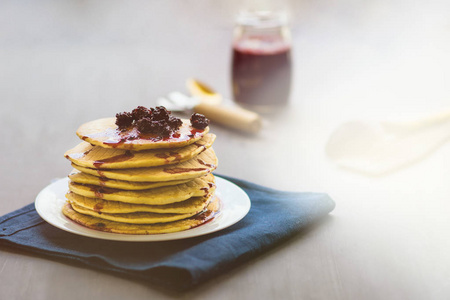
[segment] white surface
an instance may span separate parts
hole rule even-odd
[[[200,226],[184,231],[172,233],[149,235],[132,235],[103,232],[90,229],[77,224],[66,217],[61,212],[62,208],[66,201],[65,195],[68,189],[68,178],[60,179],[46,187],[38,194],[35,202],[35,206],[38,213],[42,218],[52,225],[68,232],[93,238],[110,240],[136,242],[143,242],[162,241],[182,239],[203,235],[219,231],[236,223],[242,219],[248,212],[251,205],[250,200],[246,193],[240,188],[234,184],[222,178],[216,176],[216,194],[221,201],[221,209],[218,215],[212,220]]]
[[[133,280],[47,259],[22,251],[5,247],[0,250],[0,286],[2,298],[15,300],[82,299],[176,299],[227,300],[231,299],[410,300],[447,300],[450,293],[450,143],[446,144],[416,164],[382,177],[368,177],[338,167],[327,159],[325,145],[332,132],[347,120],[415,119],[448,109],[450,104],[450,2],[445,0],[382,0],[372,1],[350,0],[317,0],[313,1],[294,1],[298,9],[294,12],[293,43],[294,81],[290,108],[278,115],[266,117],[267,125],[259,136],[249,137],[213,124],[210,131],[218,135],[213,147],[219,159],[218,173],[237,177],[281,190],[326,192],[337,202],[335,210],[317,226],[242,266],[212,280],[194,291],[175,296]],[[74,134],[80,124],[142,105],[154,106],[157,98],[175,90],[185,92],[185,78],[194,77],[206,82],[227,98],[231,96],[230,65],[232,27],[230,1],[237,5],[244,1],[212,0],[134,0],[128,1],[76,0],[6,1],[0,1],[0,144],[0,210],[3,215],[30,203],[51,178],[66,176],[72,170],[63,153],[81,141]]]

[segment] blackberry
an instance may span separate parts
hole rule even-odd
[[[209,125],[209,121],[204,115],[197,113],[193,113],[190,119],[190,121],[192,126],[197,129],[204,129]]]
[[[118,129],[124,129],[132,125],[133,119],[133,117],[131,113],[127,112],[123,112],[121,113],[117,113],[116,116],[116,120],[115,124],[120,128]]]
[[[151,110],[147,108],[142,106],[138,106],[137,108],[133,109],[132,113],[134,121],[136,122],[143,118],[150,117],[151,117],[152,113],[152,111]]]
[[[168,125],[163,123],[158,128],[158,134],[163,137],[169,137],[172,132],[173,132],[172,128]]]
[[[177,130],[183,123],[180,119],[174,116],[170,115],[168,120],[167,121],[168,125],[174,130]]]
[[[151,119],[152,118],[145,117],[140,119],[136,122],[137,129],[142,133],[154,133],[155,130],[154,129],[155,127]]]
[[[156,120],[165,120],[169,119],[170,112],[164,107],[163,106],[159,106],[153,109],[152,110],[152,117]]]

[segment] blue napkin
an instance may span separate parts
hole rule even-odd
[[[251,210],[245,218],[236,224],[222,231],[199,237],[175,241],[155,242],[124,242],[93,239],[66,232],[50,225],[40,218],[35,209],[33,203],[0,218],[0,244],[21,249],[53,258],[84,265],[92,268],[114,273],[172,290],[183,291],[194,287],[215,276],[222,274],[277,245],[299,232],[302,228],[333,211],[335,204],[327,194],[287,192],[271,189],[242,180],[221,176],[241,187],[250,197],[252,205]]]

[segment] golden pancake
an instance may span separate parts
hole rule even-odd
[[[80,126],[76,133],[81,139],[93,145],[100,146],[104,148],[111,148],[140,151],[140,150],[181,147],[191,144],[202,138],[209,130],[209,126],[202,130],[193,128],[190,124],[190,120],[183,120],[181,127],[167,138],[162,138],[158,136],[149,134],[141,134],[135,127],[125,130],[119,130],[116,124],[116,118],[105,118],[88,122]]]
[[[71,203],[72,209],[82,214],[100,218],[106,220],[124,223],[139,224],[145,224],[166,223],[175,221],[185,219],[194,215],[199,212],[190,213],[186,214],[162,213],[141,212],[129,213],[118,213],[114,214],[98,212],[79,206],[74,203]]]
[[[158,234],[182,231],[198,226],[211,220],[217,213],[220,207],[220,201],[216,197],[208,206],[206,210],[189,218],[177,221],[167,223],[147,224],[131,224],[111,221],[79,213],[72,209],[71,204],[68,202],[64,205],[62,211],[65,216],[79,224],[92,229],[101,231],[126,234]]]
[[[198,177],[206,175],[216,169],[218,161],[213,148],[211,147],[190,160],[180,163],[166,166],[126,169],[95,169],[83,167],[72,163],[73,167],[81,172],[96,176],[126,181],[141,182],[154,182],[178,180],[198,178]]]
[[[91,198],[98,198],[108,200],[137,204],[159,205],[163,205],[186,200],[192,197],[199,197],[208,195],[215,186],[214,183],[214,177],[211,173],[207,175],[178,185],[157,188],[145,190],[133,191],[114,189],[90,185],[83,185],[72,182],[69,182],[69,190],[79,195]]]
[[[84,184],[101,186],[118,189],[129,190],[141,190],[154,188],[158,187],[175,185],[187,182],[192,179],[176,180],[172,181],[154,182],[136,182],[117,180],[104,178],[91,175],[84,173],[74,169],[69,175],[70,180],[77,183]]]
[[[127,203],[116,201],[112,201],[95,198],[91,198],[79,195],[69,191],[66,195],[66,197],[70,202],[82,207],[98,212],[107,213],[127,213],[142,212],[165,213],[174,213],[181,214],[194,213],[203,210],[209,202],[213,194],[211,191],[209,195],[202,197],[193,197],[183,201],[165,205],[156,205],[134,204]]]
[[[214,134],[209,133],[195,143],[179,148],[162,149],[164,148],[139,151],[105,148],[98,146],[94,146],[86,142],[81,143],[72,149],[68,151],[63,155],[77,165],[90,168],[113,169],[121,169],[147,167],[167,165],[186,161],[195,157],[212,145],[216,137]]]

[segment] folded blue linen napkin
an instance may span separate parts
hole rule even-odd
[[[241,187],[248,195],[251,200],[252,206],[247,216],[235,225],[221,231],[203,236],[181,240],[158,242],[125,242],[101,240],[81,236],[63,231],[47,223],[37,214],[33,203],[0,218],[0,244],[21,249],[53,258],[84,265],[92,268],[124,275],[129,278],[136,278],[148,283],[172,290],[183,291],[194,287],[241,264],[271,248],[297,233],[306,226],[326,215],[336,207],[334,202],[327,194],[288,192],[275,190],[242,180],[221,176]]]

